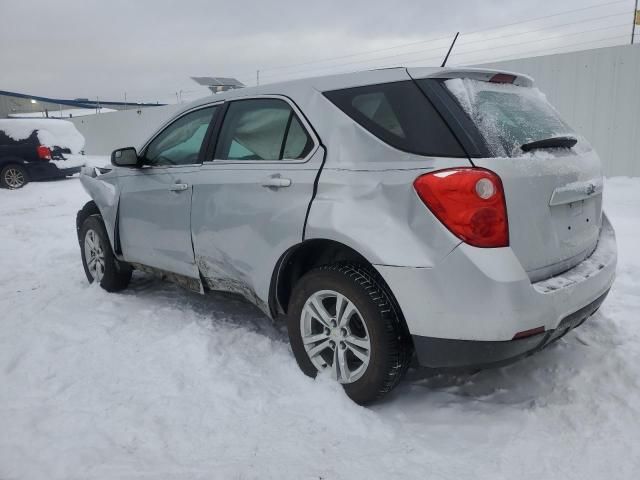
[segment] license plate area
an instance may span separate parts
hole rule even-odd
[[[559,247],[562,255],[566,258],[576,255],[589,248],[593,247],[597,241],[599,233],[599,228],[601,221],[601,195],[560,205],[550,206],[553,229],[556,233]]]

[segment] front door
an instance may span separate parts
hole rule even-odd
[[[194,179],[198,176],[201,162],[200,153],[203,142],[217,107],[209,106],[185,114],[173,122],[151,141],[141,153],[141,168],[123,174],[119,179],[121,191],[119,205],[119,230],[122,252],[126,261],[141,264],[192,278],[199,278],[195,264],[191,236],[190,214]]]

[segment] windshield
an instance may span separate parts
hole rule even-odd
[[[567,136],[579,138],[572,128],[561,119],[557,111],[549,104],[544,95],[536,88],[524,87],[501,83],[493,83],[469,79],[456,78],[445,81],[445,85],[456,98],[470,118],[474,121],[493,155],[513,157],[523,155],[522,145],[555,137]]]

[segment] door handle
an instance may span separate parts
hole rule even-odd
[[[178,183],[174,183],[176,184],[172,184],[169,188],[170,191],[174,191],[176,192],[183,191],[188,189],[188,184]]]
[[[289,187],[292,183],[291,179],[287,178],[283,178],[279,176],[274,176],[263,180],[262,185],[264,187],[276,189],[279,188]]]

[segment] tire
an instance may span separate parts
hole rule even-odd
[[[79,238],[83,267],[89,283],[98,281],[101,287],[107,291],[112,292],[118,291],[127,287],[131,279],[132,269],[128,264],[118,261],[114,256],[107,233],[100,215],[95,214],[86,218],[81,226]],[[87,260],[87,256],[95,261],[90,265]]]
[[[0,187],[11,189],[18,189],[24,187],[29,181],[29,177],[25,168],[18,164],[9,164],[2,168],[0,175]]]
[[[335,264],[316,268],[305,274],[294,287],[289,304],[287,319],[290,343],[298,365],[307,376],[315,377],[320,370],[329,369],[332,376],[342,383],[345,391],[352,400],[361,405],[370,403],[381,398],[397,385],[408,369],[413,353],[410,337],[398,307],[377,272],[356,264]],[[339,301],[342,306],[341,310],[352,314],[339,315],[335,308]],[[314,301],[325,309],[322,315]],[[329,317],[329,323],[320,319],[324,315]]]

